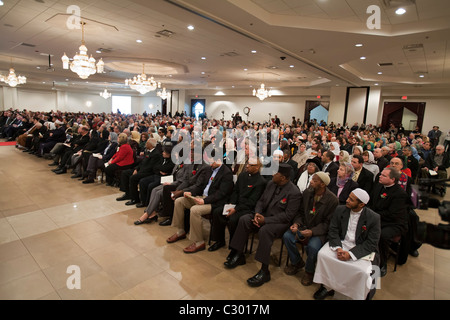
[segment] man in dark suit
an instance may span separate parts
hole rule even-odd
[[[364,161],[363,157],[359,155],[353,155],[351,162],[352,165],[355,171],[353,178],[352,176],[353,181],[357,182],[359,187],[369,193],[370,195],[372,187],[374,179],[373,173],[363,167]]]
[[[180,184],[164,186],[163,188],[162,209],[160,216],[166,218],[158,225],[165,226],[169,226],[172,224],[172,220],[174,208],[174,201],[178,198],[183,196],[185,192],[197,193],[202,191],[208,183],[208,179],[210,176],[210,166],[204,162],[200,163],[195,163],[187,164],[186,172]],[[194,153],[192,149],[191,154],[192,158],[191,162],[193,162],[194,157]]]
[[[311,180],[309,188],[304,191],[302,200],[299,212],[289,230],[284,233],[283,240],[285,244],[291,261],[291,265],[285,267],[285,273],[289,275],[294,275],[305,266],[305,273],[301,281],[304,286],[308,286],[312,284],[315,269],[315,265],[317,258],[317,254],[327,239],[329,224],[333,213],[338,204],[338,199],[327,187],[330,182],[329,174],[322,172],[316,172]],[[297,242],[303,243],[306,247],[307,259],[305,264],[296,245]]]
[[[262,165],[258,158],[255,157],[250,159],[246,166],[246,170],[239,175],[234,187],[229,203],[235,205],[235,207],[228,210],[226,215],[223,214],[223,206],[218,207],[212,211],[213,219],[211,234],[211,240],[216,242],[207,250],[214,251],[225,245],[225,229],[227,225],[230,235],[230,243],[236,230],[240,217],[246,214],[253,213],[257,202],[264,191],[267,181],[260,175],[260,169]]]
[[[339,169],[339,165],[335,162],[333,161],[335,157],[334,153],[332,151],[328,150],[322,154],[322,160],[323,166],[321,171],[329,173],[330,179],[336,178],[338,169]]]
[[[406,234],[408,227],[408,218],[407,214],[408,202],[408,197],[406,193],[398,183],[400,176],[400,172],[394,168],[389,167],[384,169],[380,175],[378,184],[376,184],[372,192],[371,199],[369,205],[371,209],[380,215],[381,223],[381,237],[379,245],[380,257],[381,275],[384,276],[386,271],[390,240],[397,236]]]
[[[151,138],[146,141],[146,149],[143,160],[133,169],[129,169],[122,171],[121,176],[120,190],[126,192],[123,196],[116,199],[117,201],[130,200],[125,203],[127,205],[134,205],[140,202],[138,189],[139,181],[143,178],[156,174],[159,174],[159,167],[163,161],[163,158],[161,154],[156,148],[157,143],[156,139]]]
[[[369,193],[357,187],[349,196],[345,205],[341,205],[336,208],[331,220],[328,235],[329,242],[322,247],[318,254],[316,271],[313,282],[322,284],[313,296],[317,300],[323,300],[326,296],[333,295],[335,290],[353,299],[365,300],[371,288],[367,286],[367,280],[370,276],[370,264],[378,265],[378,244],[381,232],[380,217],[377,213],[366,207],[370,199]],[[374,260],[370,261],[360,259],[375,252]],[[342,274],[348,274],[348,277],[342,277]]]
[[[290,165],[280,162],[278,172],[274,174],[272,180],[268,182],[264,192],[255,207],[255,213],[248,214],[243,216],[239,219],[239,223],[230,245],[232,250],[228,260],[223,264],[228,268],[235,268],[236,266],[246,264],[243,252],[250,233],[254,232],[258,232],[259,242],[258,247],[255,255],[255,259],[263,264],[258,273],[246,281],[251,287],[258,287],[266,282],[270,281],[270,273],[268,267],[270,260],[270,252],[274,239],[281,237],[288,228],[297,211],[301,201],[301,195],[299,190],[290,180],[292,168]]]
[[[382,149],[380,148],[375,148],[373,152],[374,158],[379,168],[379,172],[382,172],[385,167],[389,165],[389,161],[383,156]]]
[[[137,208],[147,207],[149,202],[151,191],[161,183],[161,177],[170,175],[175,165],[171,159],[171,154],[172,148],[165,146],[162,153],[163,159],[160,165],[156,167],[157,173],[140,179],[139,184],[139,193],[140,203],[136,203]]]
[[[194,192],[184,192],[184,196],[179,198],[175,202],[173,216],[172,226],[178,229],[177,233],[167,239],[167,243],[172,243],[182,239],[186,238],[186,234],[184,222],[184,215],[185,209],[190,209],[190,228],[189,237],[192,242],[188,247],[184,248],[184,253],[195,253],[205,249],[205,243],[203,238],[202,225],[202,216],[210,213],[217,207],[222,206],[228,202],[234,186],[232,173],[228,166],[223,164],[221,158],[217,159],[209,158],[207,160],[210,164],[210,168],[208,177],[208,181],[204,189],[200,192],[194,190]],[[214,157],[214,152],[211,156]]]
[[[85,126],[81,126],[79,130],[79,135],[73,139],[71,143],[70,142],[70,147],[65,147],[63,153],[61,160],[58,167],[52,171],[58,174],[65,174],[70,164],[70,160],[73,154],[77,153],[79,151],[83,150],[90,140],[89,132],[89,128]]]

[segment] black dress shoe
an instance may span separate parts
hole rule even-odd
[[[135,205],[137,202],[134,200],[130,200],[126,202],[125,205],[130,206],[131,205]]]
[[[387,274],[387,265],[385,265],[381,267],[380,272],[380,276],[383,277]]]
[[[158,216],[156,215],[150,218],[145,219],[144,221],[138,220],[134,222],[135,225],[146,224],[150,223],[154,221],[155,223],[158,219]]]
[[[258,287],[271,280],[269,271],[264,271],[262,268],[256,275],[252,277],[247,280],[248,285],[252,287]]]
[[[141,208],[146,207],[148,206],[140,202],[138,203],[136,203],[136,208]]]
[[[208,248],[208,251],[215,251],[225,246],[225,242],[219,241],[218,241],[213,244],[213,245]]]
[[[411,250],[410,255],[414,257],[418,257],[419,255],[419,254],[418,250],[413,250],[415,251],[412,251]]]
[[[59,171],[62,170],[62,167],[58,166],[57,168],[50,170],[53,172]]]
[[[322,284],[319,289],[314,293],[314,299],[319,300],[323,300],[328,296],[333,296],[335,292],[332,290],[328,291]]]
[[[82,182],[84,184],[88,184],[96,182],[93,180],[95,179],[89,179],[85,180]]]
[[[49,166],[57,166],[60,164],[58,163],[53,162],[49,164],[47,165]]]
[[[118,198],[116,198],[116,201],[120,201],[129,200],[130,198],[131,197],[126,194],[124,194],[124,195]]]
[[[232,257],[236,254],[236,250],[235,249],[231,249],[229,254],[228,255],[226,259],[228,261],[230,261]]]
[[[235,253],[228,261],[224,262],[225,267],[229,269],[232,269],[240,265],[242,265],[246,264],[245,256],[241,253]]]
[[[54,172],[59,175],[59,174],[63,174],[67,173],[67,169],[65,168],[63,168],[57,171]]]
[[[74,179],[82,177],[82,175],[80,174],[76,174],[70,177],[73,179]]]
[[[166,219],[158,224],[161,226],[170,226],[172,222],[172,219],[170,218],[166,218]]]

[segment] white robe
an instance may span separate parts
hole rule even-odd
[[[354,261],[351,259],[348,261],[342,261],[337,258],[337,253],[330,248],[328,241],[321,249],[318,254],[317,263],[313,281],[316,283],[320,283],[354,300],[365,300],[371,288],[372,280],[370,274],[372,270],[372,265],[370,261],[361,259]],[[344,250],[348,251],[344,244]]]

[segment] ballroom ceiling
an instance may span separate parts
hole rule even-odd
[[[450,1],[446,0],[99,0],[95,1],[53,0],[4,0],[0,10],[0,73],[6,75],[12,65],[17,73],[28,78],[24,87],[76,90],[107,88],[111,90],[132,92],[124,85],[124,80],[142,72],[143,65],[148,76],[152,76],[169,89],[200,89],[235,90],[258,86],[262,82],[273,89],[290,88],[349,86],[397,86],[450,87]],[[73,72],[63,69],[61,59],[65,52],[71,59],[79,49],[82,33],[72,7],[79,8],[80,20],[85,23],[84,39],[89,52],[96,59],[102,58],[105,63],[105,72],[82,80]],[[401,7],[407,11],[404,15],[397,15],[394,11]]]

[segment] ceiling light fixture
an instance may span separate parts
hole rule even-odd
[[[163,100],[165,100],[171,96],[171,93],[166,91],[166,90],[165,86],[162,90],[157,92],[157,96],[158,96]]]
[[[186,28],[190,30],[191,30],[191,31],[195,29],[195,27],[191,25],[190,25]]]
[[[143,64],[143,70],[142,74],[133,77],[133,79],[126,79],[125,81],[125,85],[130,86],[130,88],[135,90],[141,93],[141,94],[145,94],[158,88],[161,88],[161,83],[154,80],[153,76],[148,79],[147,80],[147,76],[145,73],[145,64]]]
[[[138,43],[142,43],[143,41],[139,39],[135,41]]]
[[[79,53],[77,52],[70,64],[70,70],[75,73],[82,79],[87,79],[91,75],[96,73],[103,73],[104,69],[104,63],[101,57],[97,64],[95,64],[96,60],[92,56],[89,58],[87,54],[88,49],[85,45],[84,36],[84,27],[85,23],[81,21],[82,31],[82,43],[79,49]],[[65,53],[61,59],[63,63],[63,69],[69,69],[69,59]]]
[[[12,87],[16,87],[18,84],[22,84],[26,83],[26,77],[22,76],[16,76],[14,68],[11,67],[9,73],[10,74],[6,77],[5,77],[2,75],[0,75],[0,81],[3,82],[7,83],[8,85]]]
[[[367,57],[364,56],[360,57],[360,60],[366,60],[366,58]]]
[[[406,13],[406,10],[404,8],[400,8],[398,9],[394,12],[398,15],[402,15]]]
[[[105,100],[110,98],[111,97],[111,93],[107,91],[107,89],[104,90],[104,91],[99,94],[99,95],[105,99]]]
[[[364,45],[362,44],[355,44],[355,47],[362,47]]]
[[[269,90],[265,89],[265,84],[263,83],[261,83],[261,85],[259,89],[258,90],[254,89],[253,90],[253,96],[255,96],[261,100],[262,101],[268,97],[271,97],[272,93],[271,90]]]

